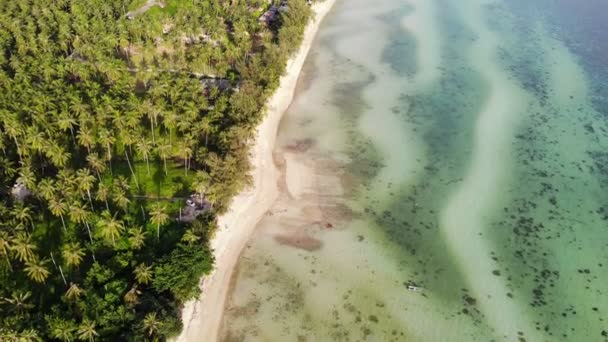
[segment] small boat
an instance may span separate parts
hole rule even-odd
[[[415,292],[421,292],[423,289],[424,288],[412,285],[407,285],[407,290]]]

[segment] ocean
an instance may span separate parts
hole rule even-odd
[[[323,23],[300,78],[297,93],[279,128],[274,162],[283,173],[280,198],[261,221],[238,262],[223,322],[222,341],[608,341],[608,26],[606,1],[542,0],[339,0]]]

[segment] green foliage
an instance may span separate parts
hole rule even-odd
[[[250,183],[248,145],[257,124],[263,119],[265,101],[277,87],[288,57],[298,46],[311,11],[302,0],[288,0],[289,8],[269,27],[259,24],[258,13],[265,9],[266,1],[166,0],[164,9],[156,6],[130,20],[125,14],[146,4],[139,0],[25,0],[0,2],[0,340],[100,340],[119,341],[165,339],[180,331],[179,311],[184,301],[199,295],[199,279],[213,268],[213,257],[207,244],[216,227],[216,217],[227,209],[232,197]],[[214,208],[189,225],[177,220],[186,198],[195,191],[212,204]]]
[[[179,300],[183,302],[196,297],[200,294],[200,290],[198,286],[199,279],[202,275],[207,273],[212,269],[213,261],[213,256],[207,246],[193,245],[185,245],[179,244],[168,256],[162,259],[154,269],[154,274],[153,286],[158,292],[171,291],[174,296]]]

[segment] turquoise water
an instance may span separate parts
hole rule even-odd
[[[448,0],[353,0],[339,1],[324,23],[306,64],[297,96],[280,126],[276,162],[285,173],[282,196],[261,223],[240,260],[224,321],[222,340],[234,341],[608,341],[608,136],[608,21],[604,19],[608,4],[598,1]],[[424,288],[420,293],[406,290],[408,283]],[[299,189],[291,181],[301,178]]]

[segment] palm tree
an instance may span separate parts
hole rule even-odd
[[[48,201],[49,200],[55,196],[56,187],[55,182],[53,179],[49,178],[43,178],[38,184],[38,194],[44,199]]]
[[[62,256],[66,263],[67,267],[78,267],[82,261],[85,254],[84,250],[77,241],[72,243],[69,243],[64,245],[62,249]]]
[[[67,163],[70,157],[71,156],[69,152],[65,151],[66,150],[56,143],[51,143],[50,147],[46,151],[46,156],[50,159],[53,164],[59,168],[64,167]]]
[[[150,218],[151,222],[157,226],[157,239],[159,239],[159,236],[160,226],[166,224],[169,220],[169,216],[166,212],[166,208],[165,206],[160,204],[161,203],[155,203],[150,214]]]
[[[164,166],[165,175],[169,174],[168,173],[167,168],[167,163],[166,161],[169,153],[171,149],[171,145],[167,144],[164,143],[157,146],[157,151],[159,155],[163,160]]]
[[[15,143],[17,150],[18,156],[22,162],[22,155],[23,151],[22,151],[18,141],[18,138],[23,134],[22,127],[19,122],[15,115],[10,115],[12,116],[7,115],[4,119],[3,117],[4,130],[7,135],[12,138]]]
[[[79,224],[83,224],[84,223],[88,233],[91,243],[93,243],[92,235],[88,221],[91,214],[86,208],[86,205],[76,202],[70,208],[69,215],[71,220]]]
[[[27,233],[19,232],[12,240],[12,246],[9,247],[12,251],[16,253],[18,259],[22,262],[27,262],[35,259],[34,252],[38,247],[30,241],[30,237]]]
[[[26,267],[24,269],[29,278],[34,281],[39,283],[43,283],[48,277],[51,273],[45,267],[48,262],[46,259],[42,260],[38,260],[34,259],[25,263]]]
[[[126,214],[127,210],[127,209],[130,202],[129,198],[127,196],[125,191],[121,188],[117,187],[116,189],[117,190],[113,192],[113,201],[117,206],[125,211]]]
[[[9,270],[13,268],[12,267],[9,253],[11,249],[10,241],[10,237],[9,233],[3,230],[0,230],[0,258],[4,259],[7,263]]]
[[[29,223],[31,227],[33,231],[34,229],[34,225],[31,216],[31,209],[28,207],[24,206],[21,204],[17,204],[13,209],[13,215],[18,222],[19,220],[19,226],[22,226],[29,222]]]
[[[19,341],[22,342],[37,342],[42,340],[37,330],[33,329],[25,329],[20,333],[19,337]]]
[[[143,111],[144,111],[148,118],[150,123],[150,128],[152,135],[152,140],[154,144],[156,143],[155,139],[155,135],[154,126],[159,115],[159,111],[155,107],[153,103],[148,100],[146,100],[142,103],[141,107]]]
[[[74,194],[78,186],[76,177],[72,169],[68,168],[64,168],[59,170],[56,176],[58,186],[61,196],[65,198],[66,195],[70,195]]]
[[[70,132],[72,137],[72,141],[76,142],[75,141],[74,132],[73,127],[77,125],[77,121],[71,116],[69,112],[63,111],[65,112],[63,112],[57,116],[57,124],[59,128],[60,129],[64,131],[69,129]]]
[[[121,175],[120,175],[114,179],[113,182],[114,187],[125,191],[130,189],[129,182],[127,178]]]
[[[199,240],[200,240],[200,237],[195,234],[192,230],[188,229],[184,234],[181,239],[181,240],[189,245],[191,245],[195,243]]]
[[[130,305],[134,305],[137,302],[138,298],[138,297],[141,293],[142,292],[138,290],[136,285],[135,285],[124,295],[124,299],[126,303]]]
[[[13,311],[19,316],[23,315],[27,311],[35,306],[32,304],[28,303],[29,297],[31,296],[31,292],[12,292],[11,297],[3,298],[3,300],[11,305],[11,311]]]
[[[76,325],[72,322],[57,318],[47,320],[49,327],[50,332],[52,337],[64,341],[72,341],[74,338],[74,333],[76,330]]]
[[[152,266],[148,266],[144,264],[140,264],[135,268],[133,272],[138,283],[143,284],[148,284],[152,279]]]
[[[205,140],[205,147],[209,146],[208,145],[208,136],[214,131],[214,127],[212,123],[212,118],[208,116],[204,116],[200,121],[197,126],[198,130],[199,130],[204,134]]]
[[[85,168],[79,169],[76,173],[76,179],[78,186],[78,190],[86,192],[91,206],[91,209],[94,210],[92,202],[92,199],[90,191],[93,187],[95,180],[95,176],[91,175],[89,169]]]
[[[109,206],[108,202],[109,192],[110,191],[108,187],[102,183],[99,183],[98,186],[97,194],[96,195],[96,199],[100,201],[104,201],[106,206],[106,210],[109,211]]]
[[[180,149],[180,155],[184,162],[185,175],[187,176],[189,167],[190,159],[191,158],[193,154],[193,150],[192,149],[187,141],[185,141],[181,144]]]
[[[201,198],[204,198],[207,191],[210,180],[210,178],[209,174],[203,171],[198,171],[197,170],[195,179],[193,184],[194,188],[195,191],[199,194]]]
[[[48,141],[43,133],[38,131],[34,126],[30,126],[28,129],[26,141],[30,148],[40,153],[46,148]]]
[[[94,170],[97,175],[98,178],[101,182],[101,176],[99,175],[105,171],[106,167],[105,163],[103,162],[97,153],[90,153],[86,158],[88,163],[92,170]]]
[[[94,145],[95,141],[92,133],[89,129],[85,127],[81,127],[77,135],[77,139],[79,144],[87,149],[87,152],[90,153],[91,147]]]
[[[86,319],[80,324],[80,325],[77,332],[79,340],[93,342],[95,337],[99,336],[95,329],[96,325],[94,321],[90,321]]]
[[[99,142],[106,148],[107,158],[108,161],[111,161],[112,156],[111,151],[112,151],[112,147],[115,141],[115,139],[109,131],[105,129],[101,129],[99,132]]]
[[[176,126],[178,118],[177,114],[176,114],[172,111],[164,115],[163,120],[163,125],[168,132],[169,134],[169,144],[171,144],[172,140],[173,130]]]
[[[35,186],[36,182],[35,175],[29,163],[23,163],[22,161],[22,165],[19,169],[19,176],[17,180],[17,181],[23,184],[29,189],[33,189]]]
[[[145,242],[145,234],[140,226],[136,228],[134,228],[129,231],[130,236],[129,238],[129,242],[134,250],[138,250],[142,248],[144,246]]]
[[[49,209],[54,216],[56,216],[60,217],[63,227],[64,231],[67,232],[67,227],[66,229],[65,221],[63,215],[67,213],[67,204],[60,199],[56,197],[52,199],[51,199],[48,204]]]
[[[149,312],[145,317],[143,322],[144,330],[147,331],[148,335],[151,336],[155,334],[159,331],[161,324],[157,317],[156,312]]]
[[[112,241],[112,245],[115,246],[116,238],[120,236],[124,229],[124,224],[119,220],[112,216],[109,211],[103,211],[102,215],[97,224],[97,225],[100,230],[100,234],[104,239]]]
[[[84,292],[78,285],[74,283],[70,283],[70,286],[66,292],[65,295],[66,298],[73,301],[76,300],[82,296]]]
[[[136,148],[138,153],[141,154],[147,165],[147,172],[150,176],[149,156],[151,152],[153,147],[151,142],[144,138],[141,141],[136,144]]]

